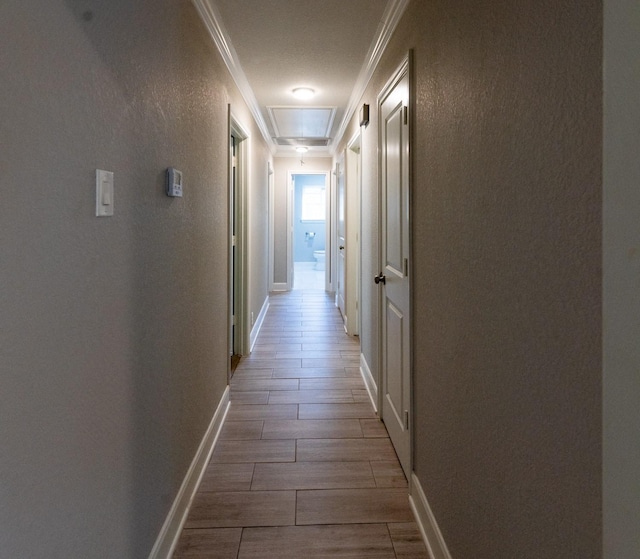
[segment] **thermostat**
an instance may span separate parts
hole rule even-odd
[[[170,167],[167,170],[166,194],[171,197],[182,197],[183,191],[182,172],[174,168]]]

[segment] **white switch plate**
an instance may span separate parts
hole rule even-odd
[[[114,212],[114,173],[98,169],[96,171],[96,216],[100,217],[107,216],[112,216]]]

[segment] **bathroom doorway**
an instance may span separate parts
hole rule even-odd
[[[319,290],[324,291],[326,287],[327,261],[326,255],[327,241],[327,173],[291,173],[292,217],[291,229],[292,239],[292,260],[293,290]]]

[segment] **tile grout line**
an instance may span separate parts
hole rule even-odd
[[[394,555],[395,559],[397,559],[397,557],[396,548],[392,537],[390,528],[389,527],[389,523],[387,522],[386,521],[385,525],[389,538],[389,539],[391,542]]]
[[[241,546],[242,548],[242,543],[245,533],[245,527],[242,527],[240,537],[240,539],[238,543],[238,547],[236,551],[236,559],[239,559],[240,552]]]

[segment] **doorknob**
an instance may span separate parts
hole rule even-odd
[[[339,246],[339,250],[344,250],[345,247],[343,246]]]
[[[379,283],[386,284],[386,276],[382,274],[382,271],[379,275],[375,276],[374,277],[374,282],[377,284],[381,284]]]

